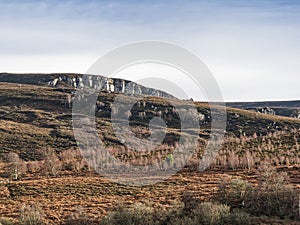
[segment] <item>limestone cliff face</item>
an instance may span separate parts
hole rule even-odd
[[[40,85],[57,87],[58,86],[64,86],[81,89],[86,88],[90,88],[105,91],[119,93],[138,94],[161,97],[168,98],[174,98],[174,96],[162,91],[151,88],[148,88],[133,82],[126,80],[114,78],[109,78],[102,76],[87,75],[77,74],[18,74],[0,73],[0,82],[5,82],[25,84]]]

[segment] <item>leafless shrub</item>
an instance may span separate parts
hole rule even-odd
[[[222,155],[219,154],[215,159],[213,164],[209,167],[212,169],[215,168],[219,168],[218,167],[222,169],[228,168],[227,167],[226,156]]]
[[[226,205],[219,204],[215,204],[210,202],[203,202],[198,205],[198,207],[193,210],[193,215],[195,219],[196,224],[214,225],[218,225],[225,224],[230,215],[230,207]]]
[[[44,162],[38,161],[30,161],[32,162],[27,162],[27,168],[28,172],[33,173],[35,173],[40,172],[40,171],[42,167],[42,163]]]
[[[269,189],[276,190],[287,184],[288,184],[289,177],[288,177],[287,173],[283,172],[277,172],[276,168],[272,166],[268,163],[263,162],[260,166],[258,172],[259,170],[260,178],[260,187],[264,189]]]
[[[246,169],[250,170],[254,167],[255,163],[254,158],[250,151],[247,150],[244,154],[244,155],[245,156],[241,157],[240,162],[240,166],[243,168],[248,168]]]
[[[30,205],[23,204],[21,208],[20,207],[19,217],[19,221],[20,225],[43,225],[45,224],[43,212],[41,208],[36,204],[28,204]]]
[[[260,173],[261,181],[258,187],[256,188],[254,193],[251,198],[251,203],[249,207],[250,212],[257,215],[277,216],[281,218],[285,218],[294,219],[298,217],[298,211],[299,193],[288,184],[288,177],[286,173],[278,173],[275,168],[268,164],[262,164],[260,168]]]
[[[228,167],[233,170],[234,170],[238,167],[239,163],[239,158],[233,150],[229,151],[227,159]]]
[[[43,168],[46,175],[57,176],[61,170],[62,165],[61,162],[57,156],[54,150],[50,148],[46,148],[42,153],[43,153],[43,159],[44,157],[43,164]]]
[[[81,171],[84,168],[85,164],[84,160],[82,158],[80,151],[76,149],[71,149],[63,151],[59,154],[59,158],[61,159],[64,169],[71,170],[77,172]]]
[[[231,225],[249,225],[250,223],[250,215],[248,213],[241,211],[236,211],[232,212],[228,218],[227,217],[226,224]]]
[[[159,225],[159,221],[157,219],[156,221],[156,216],[154,212],[153,208],[143,204],[138,204],[131,210],[126,208],[122,206],[118,207],[117,210],[111,213],[100,222],[100,225],[106,225],[117,224],[121,225],[134,224],[155,225],[155,224]]]
[[[239,179],[229,179],[221,182],[218,189],[217,200],[224,204],[230,205],[231,207],[235,208],[239,208],[244,207],[247,203],[248,199],[251,197],[253,189],[251,185],[246,181]]]

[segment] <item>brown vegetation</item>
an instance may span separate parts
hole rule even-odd
[[[58,224],[100,224],[108,224],[112,222],[129,225],[131,221],[141,221],[145,224],[245,224],[249,222],[256,224],[262,221],[271,224],[281,223],[288,224],[297,223],[298,216],[297,205],[300,175],[299,170],[300,157],[299,152],[300,120],[259,114],[242,110],[227,108],[228,123],[224,142],[218,156],[206,171],[199,172],[199,162],[204,153],[209,134],[210,124],[209,117],[210,113],[207,103],[196,103],[198,111],[205,115],[205,120],[200,122],[199,143],[192,159],[188,160],[184,154],[179,156],[186,166],[173,176],[163,182],[142,187],[125,186],[111,182],[93,171],[93,165],[85,161],[83,156],[76,146],[84,143],[76,143],[72,131],[71,109],[65,105],[66,95],[73,91],[68,88],[52,88],[26,85],[0,84],[0,140],[1,144],[0,155],[0,224],[7,224],[35,220],[39,223]],[[98,113],[96,120],[100,138],[112,155],[123,162],[146,166],[160,161],[157,169],[164,171],[167,167],[180,168],[184,165],[176,163],[173,152],[179,145],[178,137],[186,134],[178,128],[178,118],[173,115],[174,111],[166,99],[147,97],[145,103],[135,106],[130,114],[132,129],[141,138],[149,136],[148,122],[153,116],[159,114],[169,122],[168,134],[162,144],[154,151],[134,151],[128,148],[114,135],[110,120],[110,106],[116,94],[101,93],[101,107],[108,107]],[[97,149],[90,149],[84,153],[94,161],[97,157]],[[123,175],[127,168],[118,164],[109,164]],[[194,146],[186,145],[185,150],[193,150]],[[134,97],[124,97],[124,101]],[[145,150],[141,144],[139,150]],[[37,204],[27,204],[33,201]],[[160,109],[155,113],[154,108]],[[185,101],[178,101],[185,105]],[[115,207],[121,204],[122,208]]]

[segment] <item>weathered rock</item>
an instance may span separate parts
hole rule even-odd
[[[264,108],[260,108],[256,111],[263,114],[273,115],[276,115],[276,113],[272,108],[268,107],[262,107]]]
[[[152,88],[148,88],[133,82],[127,80],[114,78],[109,78],[102,76],[75,74],[18,74],[0,73],[0,82],[5,82],[25,84],[40,85],[55,87],[59,87],[64,86],[74,88],[84,89],[88,88],[95,89],[101,91],[120,93],[144,95],[154,96],[166,98],[173,98],[175,97],[163,91],[157,90]]]

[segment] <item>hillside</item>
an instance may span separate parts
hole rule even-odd
[[[299,148],[300,132],[300,120],[292,118],[264,114],[236,108],[227,107],[227,125],[224,142],[213,164],[206,171],[198,172],[198,166],[210,134],[211,120],[210,110],[207,103],[184,101],[171,99],[179,105],[195,104],[198,112],[200,127],[198,141],[199,145],[192,158],[183,169],[165,181],[141,187],[127,186],[115,183],[97,174],[83,162],[79,155],[71,155],[72,161],[66,156],[69,151],[75,151],[77,147],[72,128],[72,102],[69,97],[74,95],[74,87],[62,84],[56,86],[40,85],[37,79],[34,84],[28,82],[17,83],[10,80],[11,83],[0,82],[0,154],[2,163],[0,165],[0,188],[0,216],[17,218],[19,209],[22,203],[37,202],[45,212],[45,216],[49,224],[58,224],[74,213],[82,210],[96,222],[120,203],[130,206],[138,202],[143,203],[150,201],[158,208],[165,210],[178,203],[185,192],[192,192],[203,201],[211,200],[221,182],[229,177],[240,178],[247,180],[254,185],[258,185],[260,175],[257,169],[261,162],[267,162],[275,166],[281,171],[286,171],[290,177],[291,184],[296,188],[300,188],[299,180],[300,176],[299,172],[300,156]],[[178,142],[180,135],[188,135],[188,131],[180,130],[180,120],[169,99],[146,95],[127,95],[105,91],[100,93],[95,110],[99,138],[108,146],[110,151],[119,159],[126,162],[152,162],[158,158],[166,159],[172,153]],[[147,138],[151,132],[148,128],[149,121],[155,116],[161,116],[167,123],[167,134],[163,141],[162,147],[152,154],[144,153],[136,154],[126,148],[123,142],[116,137],[111,126],[111,115],[115,113],[111,106],[117,96],[125,103],[134,100],[138,101],[131,110],[130,123],[131,129],[140,139]],[[27,166],[28,172],[23,174],[20,179],[15,180],[5,183],[7,161],[6,156],[9,152],[16,152]],[[46,174],[39,168],[45,161],[45,153],[49,154],[50,149],[55,152],[55,159],[61,166],[55,174]],[[263,220],[265,224],[297,224],[297,222],[275,218],[267,219],[254,218],[253,225]],[[217,110],[224,110],[219,106],[212,106]],[[118,169],[123,174],[124,167]],[[160,168],[164,171],[164,163]]]
[[[300,119],[300,101],[267,101],[263,102],[231,102],[225,103],[229,106],[232,107],[237,108],[254,111],[259,112],[265,114],[272,114],[289,117],[296,118]]]
[[[72,133],[72,110],[68,103],[68,95],[74,90],[70,88],[23,85],[8,83],[0,83],[1,103],[0,113],[1,125],[1,152],[16,151],[26,160],[37,158],[37,150],[49,147],[56,149],[57,152],[74,147],[76,143]],[[240,138],[241,133],[245,136],[251,136],[255,133],[259,136],[265,136],[270,133],[282,132],[300,128],[300,120],[261,114],[237,109],[227,108],[227,129],[226,137],[233,137]],[[104,109],[97,113],[98,121],[101,126],[101,131],[103,134],[103,140],[109,144],[115,145],[119,143],[113,136],[109,123],[111,110],[110,106],[114,100],[116,93],[101,93],[100,98]],[[156,113],[151,106],[156,108],[156,112],[171,107],[167,100],[151,97],[145,97],[147,103],[145,108],[138,108],[136,105],[132,110],[132,123],[136,122],[140,126],[138,122],[146,124]],[[198,112],[205,115],[205,119],[201,122],[201,128],[200,135],[204,138],[209,136],[208,132],[210,121],[208,104],[204,103],[196,103]],[[169,125],[176,124],[176,116],[170,112],[162,115],[171,118]],[[141,119],[137,112],[142,110],[146,110],[147,116]],[[181,104],[186,104],[183,100]]]

